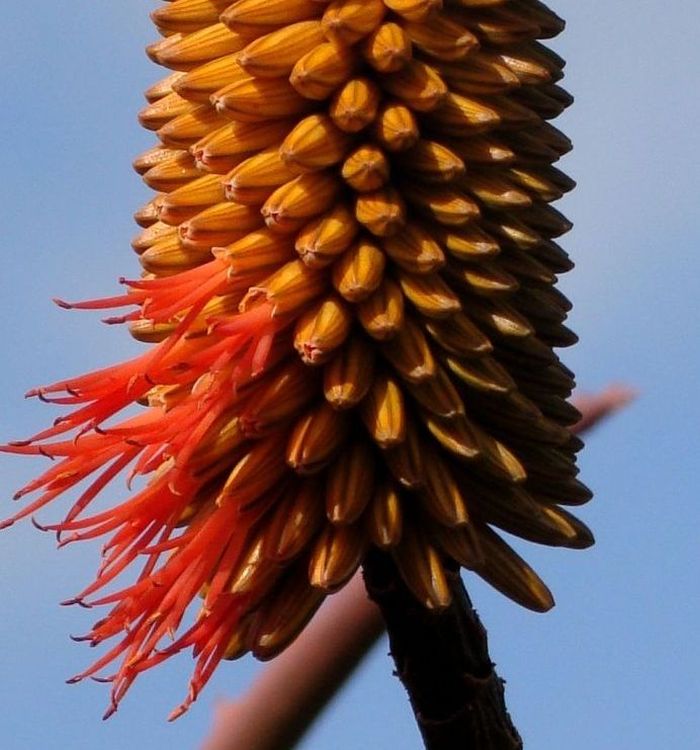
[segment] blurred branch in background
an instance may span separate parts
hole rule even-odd
[[[216,710],[214,730],[202,750],[288,750],[294,746],[383,633],[384,627],[379,609],[368,599],[362,578],[359,574],[332,599],[332,605],[323,607],[298,639],[266,668],[247,693],[234,702],[221,702]]]
[[[598,394],[580,394],[575,397],[574,404],[581,413],[581,420],[572,428],[575,433],[580,434],[588,431],[597,425],[601,421],[615,412],[623,408],[633,400],[637,394],[636,390],[624,384],[612,384]]]
[[[200,750],[290,750],[300,740],[319,714],[347,680],[384,631],[382,618],[376,605],[368,599],[362,577],[358,574],[350,584],[331,598],[297,640],[262,673],[246,694],[234,701],[221,702],[215,713],[213,730]],[[612,385],[598,394],[577,396],[574,401],[582,416],[572,430],[578,434],[587,431],[634,399],[636,392],[626,385]]]

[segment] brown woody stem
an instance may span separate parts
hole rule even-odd
[[[415,717],[427,750],[516,750],[522,747],[522,742],[505,706],[503,682],[496,673],[489,656],[486,633],[473,607],[457,570],[448,571],[453,603],[445,610],[438,612],[425,609],[408,590],[390,556],[378,551],[372,551],[365,561],[363,569],[368,593],[379,607],[385,620],[397,673],[408,693]]]

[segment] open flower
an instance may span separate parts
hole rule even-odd
[[[47,471],[17,494],[40,493],[4,525],[29,516],[87,479],[63,522],[50,525],[62,542],[107,537],[97,578],[73,601],[112,608],[85,637],[94,644],[116,638],[116,644],[75,680],[97,675],[116,661],[110,714],[139,673],[190,646],[198,659],[188,698],[174,715],[188,708],[219,662],[249,652],[270,659],[294,639],[324,599],[352,577],[370,545],[390,550],[408,586],[425,606],[438,609],[450,604],[443,566],[448,559],[469,568],[516,601],[538,611],[553,606],[548,588],[492,527],[541,543],[577,548],[592,543],[590,531],[561,507],[588,501],[590,492],[576,480],[575,455],[582,445],[567,429],[579,416],[567,402],[574,379],[552,350],[576,340],[563,323],[570,306],[554,284],[571,262],[555,241],[570,225],[550,204],[574,184],[552,165],[571,145],[549,122],[570,102],[558,83],[564,62],[536,40],[558,34],[562,21],[535,0],[172,0],[152,14],[164,38],[148,49],[153,60],[175,71],[150,89],[140,122],[158,135],[158,144],[135,160],[135,168],[158,194],[135,215],[143,230],[133,243],[144,271],[119,297],[62,306],[86,309],[125,309],[119,318],[148,349],[131,361],[32,391],[32,395],[72,408],[49,429],[3,450],[57,459]],[[129,496],[111,509],[92,512],[89,504],[120,474],[128,475]],[[135,581],[108,593],[103,589],[131,565],[142,566]],[[182,625],[188,607],[199,595],[202,606],[194,624]],[[121,422],[111,418],[135,401],[145,408]]]

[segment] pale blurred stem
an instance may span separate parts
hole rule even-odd
[[[361,579],[358,575],[344,590],[332,597],[292,646],[270,664],[245,695],[236,701],[223,703],[217,708],[213,732],[201,750],[290,750],[311,725],[318,714],[339,689],[383,632],[382,618],[377,607],[368,599]],[[595,396],[578,396],[575,402],[582,414],[582,419],[574,428],[575,433],[588,430],[604,418],[625,405],[634,397],[634,392],[625,386],[612,386]],[[486,643],[482,627],[472,623],[474,657],[482,656],[482,666],[488,661],[488,654],[479,651]],[[507,715],[503,704],[499,725],[506,726]],[[467,599],[462,608],[467,611],[472,608]],[[496,747],[482,744],[472,748]]]
[[[334,605],[322,608],[294,644],[274,660],[243,697],[234,702],[220,704],[216,710],[214,730],[201,750],[291,750],[317,716],[348,678],[385,629],[379,610],[368,601],[361,577],[356,576],[334,600]]]

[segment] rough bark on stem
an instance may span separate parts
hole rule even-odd
[[[503,682],[496,673],[488,652],[487,635],[473,607],[457,570],[447,571],[453,601],[445,611],[437,612],[424,608],[407,588],[390,556],[374,549],[366,558],[363,568],[365,581],[370,598],[378,605],[386,622],[391,652],[396,665],[396,673],[406,689],[427,750],[517,750],[522,748],[522,741],[506,710]]]

